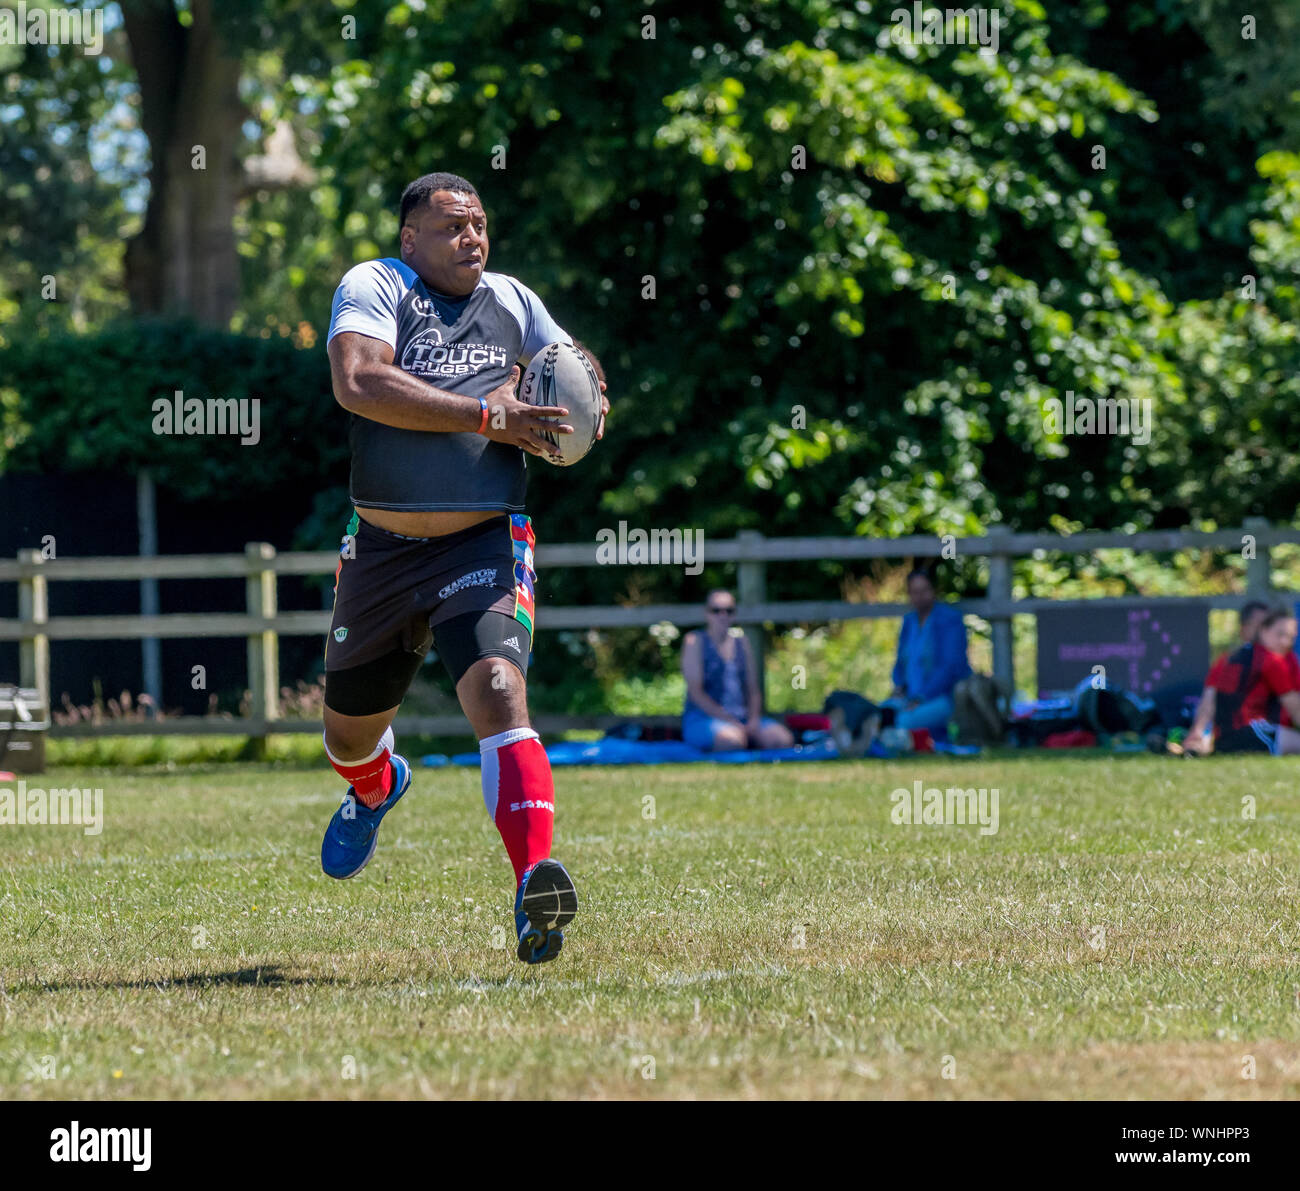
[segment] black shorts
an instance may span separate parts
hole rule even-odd
[[[1220,736],[1215,744],[1215,753],[1240,753],[1257,752],[1277,755],[1277,727],[1265,720],[1256,720],[1243,727],[1235,729]]]
[[[481,657],[504,657],[525,673],[531,646],[534,608],[533,531],[528,516],[504,514],[455,533],[432,538],[413,538],[391,533],[353,516],[336,576],[334,613],[326,645],[326,706],[345,715],[370,715],[398,705],[428,650],[434,642],[455,682]]]

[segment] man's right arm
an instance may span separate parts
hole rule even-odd
[[[1213,723],[1217,704],[1217,692],[1214,686],[1207,685],[1203,690],[1195,712],[1190,734],[1197,734],[1202,732]]]
[[[481,420],[481,408],[477,399],[443,391],[394,366],[394,350],[389,344],[356,332],[341,332],[330,340],[328,347],[334,394],[339,404],[351,413],[403,429],[450,432],[476,430]]]
[[[1192,724],[1187,734],[1185,747],[1197,752],[1207,750],[1207,736],[1209,748],[1213,743],[1212,725],[1214,721],[1217,703],[1216,687],[1207,685],[1203,690]]]
[[[482,408],[478,398],[446,392],[395,367],[392,345],[358,332],[343,331],[333,336],[328,345],[334,395],[341,406],[355,415],[402,429],[442,432],[477,432],[482,422]],[[505,382],[485,398],[490,416],[482,433],[490,439],[520,447],[537,455],[559,453],[541,436],[542,429],[571,433],[573,429],[552,420],[569,412],[565,407],[535,407],[517,400],[514,394],[520,373],[516,366]]]

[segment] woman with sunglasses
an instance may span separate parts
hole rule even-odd
[[[707,618],[705,632],[689,632],[683,640],[682,669],[688,691],[682,722],[683,738],[688,744],[705,751],[729,751],[749,748],[778,749],[794,745],[791,731],[774,719],[764,716],[756,663],[746,637],[732,627],[737,605],[730,591],[717,589],[709,593],[706,603]]]

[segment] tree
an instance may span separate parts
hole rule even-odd
[[[0,46],[0,207],[5,212],[0,237],[0,347],[22,326],[35,325],[53,311],[52,320],[84,330],[126,307],[120,272],[120,243],[131,218],[127,205],[132,168],[129,145],[120,137],[97,140],[93,131],[112,124],[115,99],[130,72],[107,58],[97,58],[73,49],[30,44]]]
[[[286,120],[259,122],[240,91],[260,103],[262,83],[288,59],[321,70],[325,54],[341,55],[337,26],[300,0],[221,0],[122,0],[118,6],[99,0],[86,7],[105,16],[106,46],[99,60],[53,46],[3,47],[10,94],[22,106],[22,117],[0,137],[0,156],[7,193],[35,203],[17,222],[22,235],[38,227],[51,210],[100,212],[101,226],[113,212],[123,217],[122,192],[133,199],[132,180],[146,181],[142,226],[128,237],[116,284],[136,315],[187,316],[215,328],[229,325],[241,299],[237,216],[250,195],[309,185],[314,177],[299,157],[291,125]],[[134,108],[148,147],[146,178],[130,178],[132,145],[118,113]],[[298,23],[298,41],[284,45],[284,29]],[[67,181],[52,178],[56,163],[65,166]],[[112,275],[115,266],[101,265],[96,273]],[[35,171],[34,185],[22,179],[25,171]],[[39,253],[20,248],[24,261]],[[85,252],[64,256],[84,261]],[[104,235],[106,245],[121,236]]]
[[[227,324],[240,296],[234,220],[241,168],[238,154],[244,111],[239,96],[240,63],[214,17],[212,0],[193,0],[187,12],[179,13],[170,0],[123,0],[122,15],[141,95],[141,124],[150,143],[150,195],[143,228],[127,245],[126,280],[132,307],[137,313],[185,312],[210,325]]]
[[[1261,42],[1290,20],[1282,0],[1260,5],[1260,43],[1243,41],[1226,2],[1039,3],[1002,2],[998,53],[983,53],[956,21],[936,40],[898,38],[895,11],[812,0],[587,9],[554,0],[369,3],[338,10],[303,0],[231,0],[213,8],[213,29],[241,54],[241,97],[258,133],[239,146],[232,235],[244,265],[233,327],[319,344],[335,284],[350,263],[396,251],[396,197],[414,175],[449,167],[477,181],[494,224],[491,268],[520,275],[607,362],[615,406],[607,438],[580,469],[532,468],[533,498],[559,537],[582,536],[625,517],[726,535],[749,526],[774,532],[973,533],[998,520],[1030,528],[1066,521],[1097,526],[1181,525],[1189,515],[1227,518],[1292,488],[1249,464],[1285,442],[1289,423],[1264,409],[1235,421],[1253,401],[1288,401],[1288,323],[1289,165],[1263,154],[1295,124],[1294,63]],[[1060,433],[1045,412],[1068,395],[1153,402],[1153,438]],[[1231,80],[1264,63],[1249,81],[1263,116],[1232,100]],[[1262,346],[1264,388],[1249,392],[1250,349]],[[188,38],[197,14],[178,0],[169,9]],[[1253,267],[1258,296],[1237,292]],[[315,184],[277,187],[312,170]],[[274,138],[287,168],[267,162]],[[594,572],[564,582],[602,583]]]

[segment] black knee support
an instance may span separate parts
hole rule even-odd
[[[400,704],[424,657],[406,650],[394,650],[384,656],[348,669],[326,671],[325,706],[340,714],[351,716],[366,716],[385,711]]]

